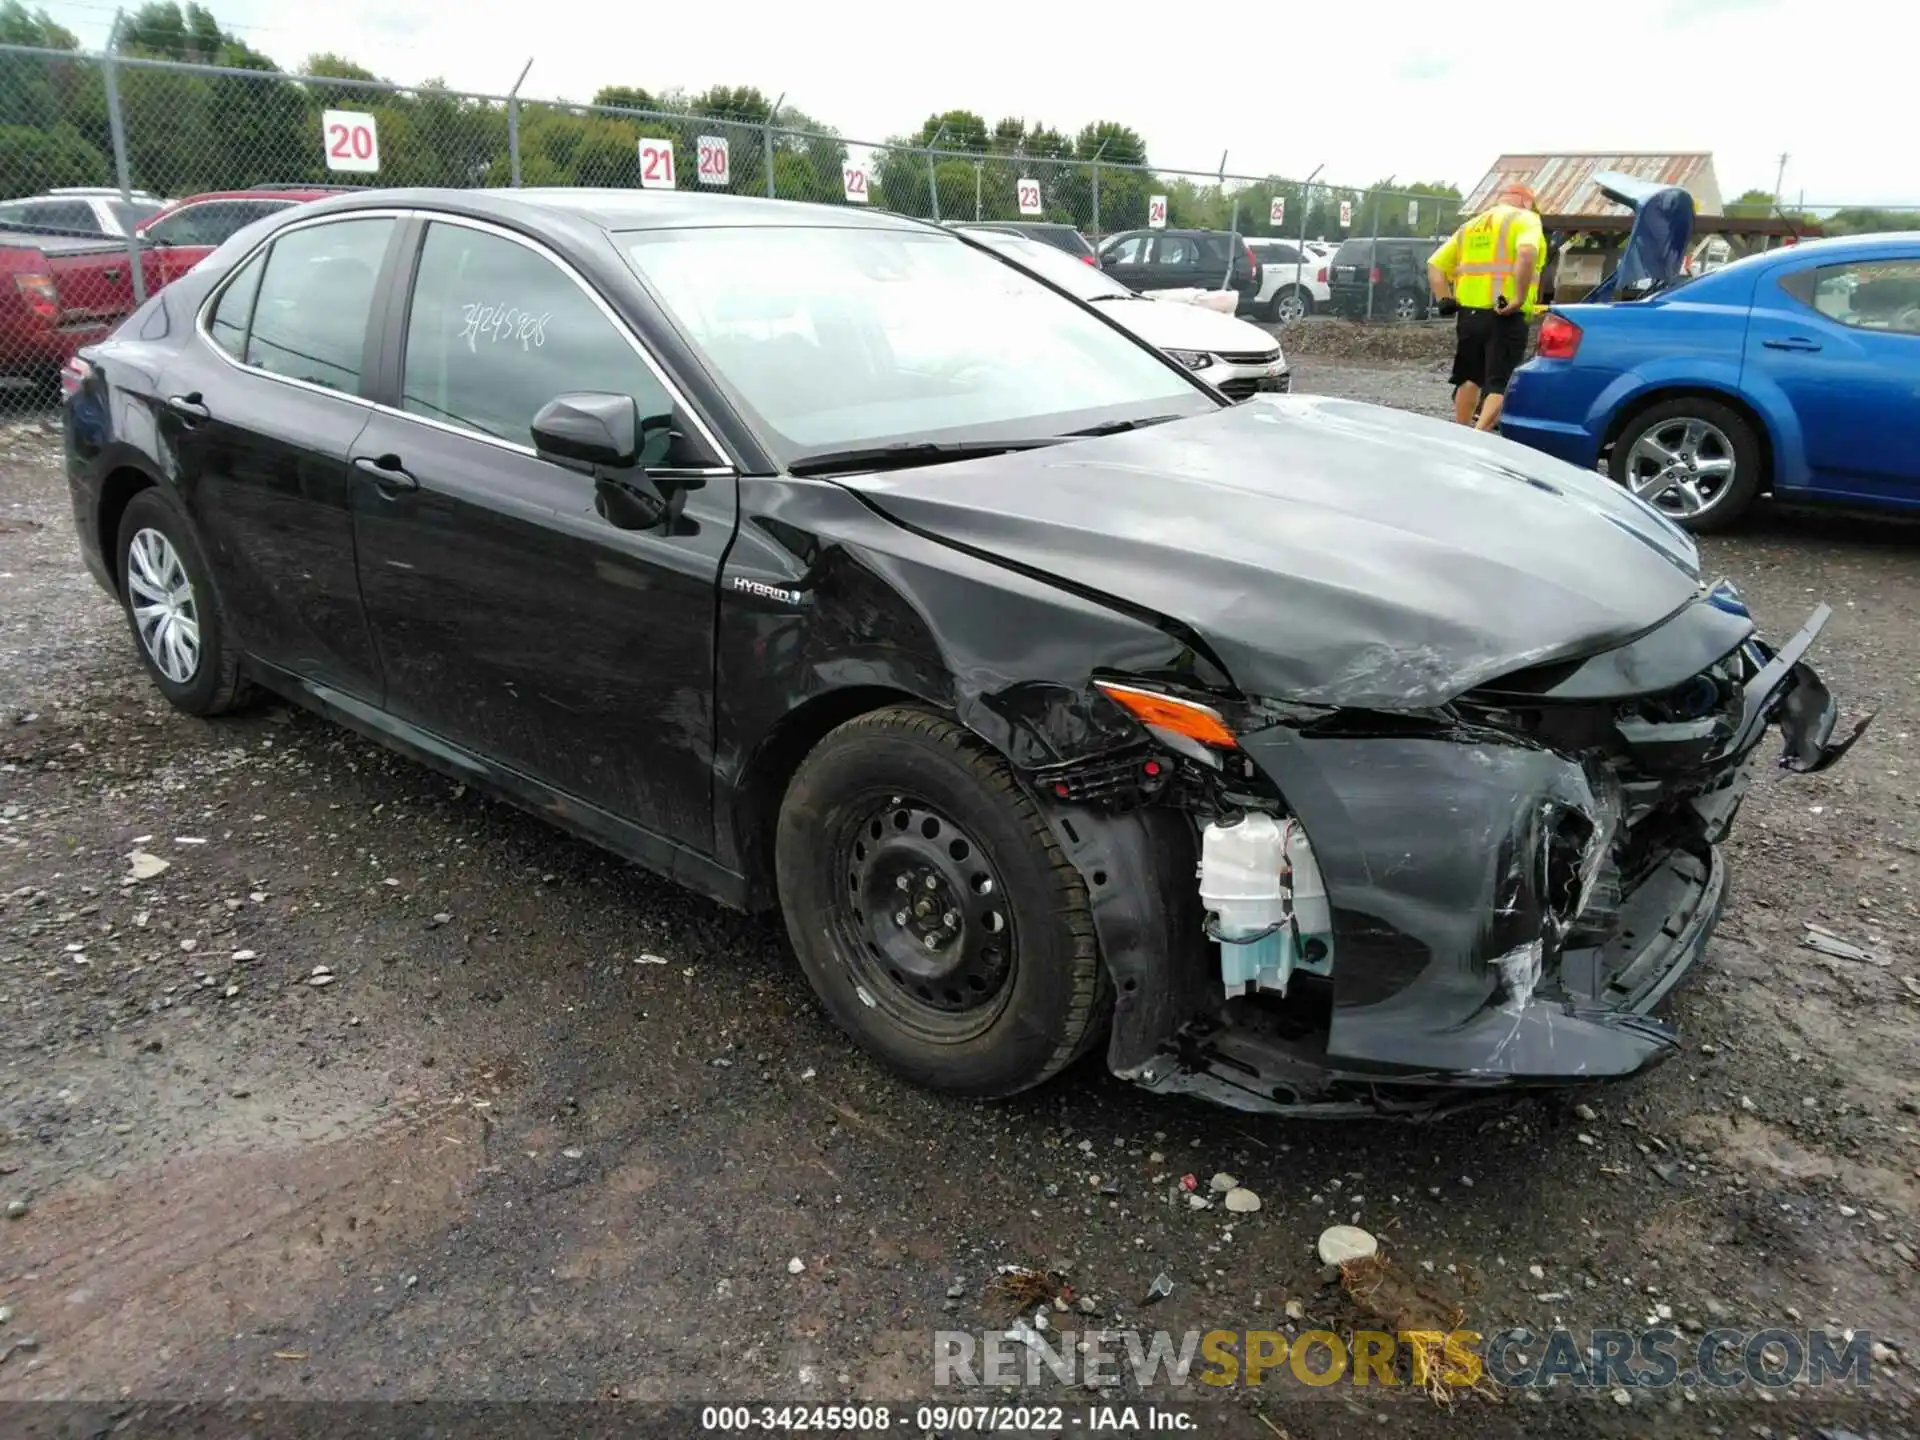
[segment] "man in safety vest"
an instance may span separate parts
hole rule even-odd
[[[1540,307],[1538,288],[1547,245],[1532,189],[1522,183],[1504,185],[1490,209],[1467,220],[1428,260],[1429,283],[1441,313],[1457,313],[1457,342],[1451,382],[1455,388],[1455,420],[1487,432],[1496,427],[1512,371],[1525,359],[1529,320]]]

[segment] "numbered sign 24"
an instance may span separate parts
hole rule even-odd
[[[1270,225],[1277,226],[1284,224],[1286,203],[1284,197],[1273,197],[1270,202]]]
[[[1148,208],[1148,225],[1152,228],[1165,228],[1167,221],[1167,197],[1163,195],[1154,195],[1149,197]]]
[[[376,119],[372,113],[327,109],[322,116],[323,135],[327,168],[332,171],[362,173],[377,173],[379,169],[379,154]]]
[[[845,199],[851,203],[864,204],[869,203],[869,184],[868,173],[864,167],[850,165],[843,168],[843,180]]]
[[[1043,213],[1040,183],[1036,180],[1023,178],[1017,181],[1017,197],[1019,213],[1026,216],[1037,216]]]
[[[1339,222],[1342,228],[1349,228],[1351,224],[1352,212],[1352,203],[1348,200],[1341,200],[1339,208]]]
[[[671,140],[643,138],[638,141],[638,155],[642,188],[676,188],[674,151]]]
[[[697,177],[700,184],[714,186],[726,186],[730,184],[730,165],[729,142],[725,137],[701,136],[697,140]]]

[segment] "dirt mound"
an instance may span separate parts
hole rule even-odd
[[[1350,362],[1371,361],[1394,363],[1444,362],[1452,357],[1455,331],[1451,320],[1397,324],[1392,323],[1366,324],[1329,317],[1313,316],[1289,325],[1282,334],[1282,344],[1289,357],[1302,356]]]

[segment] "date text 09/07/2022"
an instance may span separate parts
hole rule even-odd
[[[1070,1431],[1125,1433],[1149,1432],[1186,1433],[1198,1429],[1198,1419],[1186,1409],[1149,1405],[977,1405],[923,1404],[911,1407],[877,1404],[831,1406],[716,1405],[703,1407],[699,1417],[702,1432],[786,1431],[864,1434],[896,1428],[922,1433],[1008,1433],[1060,1434]]]

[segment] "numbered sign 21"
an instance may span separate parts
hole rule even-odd
[[[638,155],[642,188],[676,188],[674,151],[671,141],[653,138],[643,138],[638,141]]]
[[[1037,216],[1043,213],[1040,183],[1036,180],[1023,178],[1017,181],[1017,197],[1019,213],[1026,216]]]
[[[701,136],[697,138],[697,179],[702,185],[725,186],[730,185],[730,166],[729,143],[725,137]]]
[[[380,167],[376,119],[372,113],[327,109],[322,115],[323,135],[327,168],[332,171],[362,173],[377,173]]]
[[[1279,226],[1284,223],[1286,203],[1284,197],[1273,197],[1270,202],[1270,225]]]
[[[843,170],[843,180],[845,199],[851,203],[864,204],[869,203],[869,179],[865,167],[848,165]]]
[[[1352,212],[1352,203],[1348,200],[1341,200],[1339,208],[1339,222],[1342,228],[1349,228],[1351,224]]]
[[[1149,197],[1148,208],[1148,225],[1152,228],[1165,228],[1167,221],[1167,197],[1163,195],[1154,195]]]

